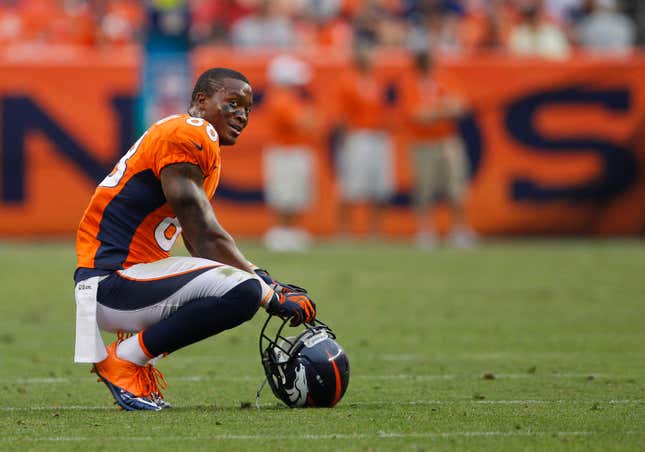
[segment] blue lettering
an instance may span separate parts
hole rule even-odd
[[[509,134],[534,152],[549,154],[571,154],[596,153],[602,158],[603,166],[601,172],[583,183],[558,186],[551,185],[527,178],[520,177],[514,180],[511,187],[513,198],[518,201],[543,202],[566,201],[604,201],[625,192],[635,183],[638,177],[637,160],[630,150],[618,144],[594,135],[593,130],[583,136],[575,136],[551,138],[542,134],[535,128],[533,121],[540,109],[556,105],[583,105],[591,107],[602,108],[615,112],[628,112],[631,106],[631,94],[628,88],[594,88],[579,86],[569,86],[558,90],[539,92],[513,102],[506,111],[505,121]]]
[[[86,176],[93,182],[99,181],[111,170],[112,162],[107,165],[97,159],[63,129],[44,111],[31,99],[27,97],[4,97],[1,101],[2,121],[0,127],[0,133],[2,141],[2,170],[1,174],[2,202],[7,203],[19,203],[25,200],[25,149],[24,140],[26,135],[32,131],[39,131],[55,144],[55,150],[75,165]],[[118,142],[119,146],[132,141],[133,130],[131,123],[132,99],[127,97],[114,97],[112,104],[117,114],[120,134]],[[130,146],[126,145],[117,150],[116,155]]]

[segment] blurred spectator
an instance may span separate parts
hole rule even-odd
[[[343,5],[343,0],[303,0],[302,9],[302,20],[300,23],[300,38],[307,43],[317,46],[322,49],[328,50],[332,49],[343,50],[351,46],[353,42],[353,28],[343,13],[342,7]]]
[[[517,21],[517,12],[511,3],[505,0],[497,0],[485,1],[471,0],[460,25],[460,32],[462,39],[464,50],[471,53],[483,50],[494,50],[506,48],[511,29]]]
[[[545,0],[544,4],[545,8],[545,12],[559,23],[566,23],[572,20],[572,16],[576,10],[580,8],[582,4],[585,0]]]
[[[566,35],[563,30],[547,20],[540,0],[523,0],[519,5],[521,17],[519,23],[513,27],[510,33],[508,45],[511,52],[523,56],[538,56],[548,58],[564,58],[568,56],[569,52],[569,44]]]
[[[617,10],[615,0],[586,0],[584,9],[586,13],[585,17],[579,22],[576,28],[576,36],[579,43],[585,50],[602,53],[624,54],[632,50],[636,37],[636,27],[632,20],[626,15]]]
[[[24,18],[19,13],[15,7],[15,1],[6,2],[0,3],[0,45],[6,44],[13,42],[18,41],[24,33]]]
[[[286,12],[282,9],[278,7],[279,3],[268,0],[261,0],[258,8],[250,14],[240,19],[232,26],[231,33],[232,42],[235,46],[248,48],[253,47],[286,48],[294,46],[296,42],[296,37],[292,22]]]
[[[356,42],[360,44],[370,45],[395,46],[403,44],[406,36],[406,27],[404,22],[401,17],[398,2],[382,0],[364,0],[355,6],[355,14],[353,20],[353,24]]]
[[[153,0],[148,2],[146,9],[147,18],[146,22],[144,43],[147,49],[167,53],[176,51],[183,52],[187,51],[191,44],[189,35],[190,25],[190,7],[187,0],[176,0],[172,1],[158,0]]]
[[[268,66],[268,79],[270,84],[267,90],[265,107],[267,115],[270,133],[264,153],[264,185],[267,203],[277,214],[277,224],[264,234],[265,247],[275,251],[303,251],[311,245],[311,237],[308,232],[296,225],[298,217],[311,203],[315,185],[314,154],[310,146],[313,140],[312,136],[315,132],[316,120],[313,109],[303,95],[303,88],[311,79],[311,69],[306,63],[287,55],[281,55],[274,58]]]
[[[138,38],[144,17],[142,3],[134,0],[108,0],[95,2],[87,0],[17,0],[0,2],[0,44],[60,44],[80,46],[117,45],[132,43]]]
[[[354,66],[343,75],[339,82],[338,100],[340,107],[344,131],[338,162],[338,173],[341,196],[339,222],[341,235],[348,235],[351,210],[360,203],[367,203],[369,210],[369,234],[374,235],[379,229],[382,209],[389,200],[393,191],[393,149],[392,141],[388,128],[388,106],[385,86],[376,79],[373,67],[374,50],[371,45],[362,44],[354,48]]]
[[[253,2],[234,0],[191,0],[192,23],[191,24],[191,38],[195,44],[224,43],[228,43],[232,25],[242,18],[250,14],[255,6]]]
[[[185,99],[190,98],[192,71],[189,52],[191,45],[189,37],[190,21],[190,12],[187,0],[175,0],[170,2],[165,0],[153,0],[146,4],[146,26],[142,37],[143,45],[141,83],[141,107],[139,113],[139,127],[143,130],[159,118],[165,117],[185,109]]]
[[[18,3],[25,25],[25,33],[21,38],[32,42],[58,44],[71,44],[85,46],[92,46],[96,44],[96,30],[94,12],[86,0],[61,0],[57,1],[45,0],[29,0]]]
[[[113,0],[105,3],[104,10],[100,18],[100,40],[102,44],[121,45],[132,43],[140,39],[141,25],[144,22],[142,9],[138,3],[131,0]]]
[[[596,5],[587,0],[187,0],[190,7],[190,39],[193,44],[234,44],[241,47],[284,48],[307,46],[345,51],[359,41],[378,46],[403,47],[411,28],[423,34],[436,51],[451,54],[501,48],[525,55],[562,56],[568,53],[567,36],[592,49],[623,49],[634,42],[634,23],[641,0],[623,0],[635,18],[615,12],[615,0],[598,0]],[[152,4],[164,8],[174,8],[179,0],[149,0],[145,2],[134,0],[0,0],[0,44],[29,43],[52,43],[82,46],[115,46],[138,43],[144,26],[144,10]],[[586,23],[576,29],[575,25],[584,18]]]
[[[411,137],[410,150],[414,176],[414,202],[417,214],[417,230],[416,243],[420,248],[431,249],[437,244],[437,236],[429,216],[439,195],[443,195],[448,199],[453,215],[453,228],[449,238],[453,244],[459,247],[468,247],[475,243],[476,237],[466,224],[464,216],[463,199],[468,178],[468,167],[464,149],[456,128],[456,121],[464,112],[464,103],[458,96],[449,92],[436,78],[432,56],[430,52],[415,48],[414,55],[415,71],[411,78],[403,83],[403,108],[406,114],[404,119]]]
[[[429,43],[433,51],[443,54],[458,54],[462,52],[462,37],[460,33],[461,16],[459,12],[454,10],[446,10],[445,12],[433,14],[429,16],[426,23],[429,39]]]

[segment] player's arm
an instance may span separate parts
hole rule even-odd
[[[191,255],[213,260],[253,273],[253,268],[237,247],[232,237],[219,223],[211,205],[202,186],[203,176],[199,166],[189,163],[179,163],[165,166],[159,174],[163,191],[167,201],[181,224],[188,249]]]
[[[187,250],[191,256],[195,257],[199,257],[194,250],[194,249],[182,231],[182,237],[184,245]]]

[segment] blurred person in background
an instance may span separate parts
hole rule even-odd
[[[231,30],[231,41],[234,46],[248,48],[258,47],[279,48],[287,48],[295,46],[297,42],[293,21],[289,14],[291,4],[268,0],[260,0],[259,5],[253,12],[243,17],[233,24]]]
[[[206,44],[228,44],[229,37],[232,24],[252,11],[252,7],[236,0],[191,0],[191,28],[190,33],[192,41],[197,45]]]
[[[352,24],[353,25],[356,42],[361,43],[367,43],[376,46],[400,46],[404,41],[406,34],[406,24],[403,18],[402,11],[398,1],[378,0],[363,0],[355,3],[353,10],[354,14]]]
[[[97,2],[86,0],[15,0],[0,2],[0,44],[57,44],[88,47],[131,44],[136,42],[143,22],[143,4],[134,0],[108,0]]]
[[[461,27],[464,11],[459,3],[448,1],[438,3],[435,7],[430,9],[427,13],[422,30],[427,36],[427,45],[431,46],[435,52],[442,54],[460,54],[463,49],[463,39]]]
[[[16,6],[17,0],[8,1],[0,2],[0,45],[5,45],[18,42],[25,33],[25,25],[23,15],[21,15]]]
[[[339,76],[338,103],[340,107],[341,133],[341,143],[338,159],[338,182],[340,190],[339,225],[341,237],[346,237],[350,231],[350,216],[355,207],[362,203],[366,203],[369,210],[369,235],[376,235],[380,229],[381,212],[392,196],[394,180],[393,169],[393,147],[391,135],[388,129],[388,114],[389,108],[385,86],[377,80],[373,69],[374,49],[371,44],[359,43],[354,49],[354,66]]]
[[[264,186],[267,205],[277,214],[277,224],[268,230],[264,237],[265,247],[275,251],[303,251],[310,247],[312,239],[307,231],[297,225],[298,216],[311,205],[315,183],[315,156],[311,146],[316,130],[316,119],[313,108],[305,97],[303,90],[311,78],[311,68],[304,62],[286,54],[275,57],[268,65],[268,79],[270,84],[266,92],[265,108],[270,133],[263,156],[264,172]]]
[[[570,48],[566,33],[559,27],[547,19],[541,0],[522,0],[517,3],[520,14],[520,20],[510,31],[508,43],[509,52],[522,56],[537,56],[552,59],[563,59],[569,55]]]
[[[30,0],[18,3],[24,22],[24,33],[22,37],[28,41],[36,43],[65,44],[90,47],[97,44],[97,27],[95,13],[90,2],[83,0]]]
[[[141,67],[141,92],[138,116],[139,122],[138,127],[141,132],[160,117],[165,117],[182,109],[186,98],[190,96],[190,86],[192,75],[190,52],[192,45],[190,38],[190,6],[187,0],[176,0],[170,1],[154,0],[147,3],[145,8],[146,18],[143,36],[143,63]]]
[[[572,17],[586,0],[544,0],[544,8],[546,13],[555,20],[563,24],[567,24],[572,21]]]
[[[633,49],[636,39],[636,26],[631,18],[619,11],[615,0],[586,0],[583,8],[584,16],[578,23],[575,30],[577,41],[584,50],[597,53],[608,54],[626,54]]]
[[[142,25],[144,21],[144,12],[140,3],[133,0],[110,0],[103,5],[103,10],[99,14],[100,39],[102,44],[115,45],[122,45],[135,43],[140,37]]]
[[[498,50],[506,47],[510,31],[516,20],[516,11],[507,0],[467,0],[465,11],[459,26],[463,49],[470,54],[482,51]]]
[[[353,30],[352,25],[342,10],[343,0],[302,0],[300,12],[301,12],[300,20],[298,26],[299,40],[306,45],[312,45],[323,51],[335,50],[342,51],[352,44],[353,36]]]
[[[452,230],[449,236],[452,244],[458,247],[470,247],[476,242],[476,235],[466,224],[464,212],[464,195],[466,191],[468,178],[468,164],[463,144],[458,134],[456,122],[465,112],[464,102],[456,95],[448,91],[436,78],[432,52],[423,48],[414,48],[412,52],[414,63],[414,72],[411,78],[405,80],[402,86],[404,117],[411,140],[409,149],[414,172],[414,203],[417,215],[417,228],[416,241],[418,248],[431,249],[437,245],[438,238],[429,216],[435,205],[438,195],[444,195],[447,199],[452,212]]]

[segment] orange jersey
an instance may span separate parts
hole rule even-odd
[[[165,166],[176,163],[191,163],[199,166],[204,176],[203,187],[209,199],[213,196],[219,181],[221,159],[217,133],[211,124],[202,119],[183,114],[170,116],[159,121],[147,130],[117,164],[112,172],[99,184],[81,220],[77,234],[77,249],[78,267],[105,270],[125,269],[135,264],[152,262],[168,257],[170,250],[181,231],[181,227],[164,196],[160,180],[160,172]]]
[[[420,124],[415,120],[414,115],[434,107],[445,99],[448,94],[443,86],[433,79],[416,73],[415,76],[406,81],[403,85],[403,100],[402,104],[407,115],[408,130],[413,137],[417,139],[442,139],[456,134],[456,125],[454,120],[450,119],[441,119],[425,124]]]
[[[387,127],[386,114],[387,109],[385,91],[383,84],[376,80],[373,75],[364,75],[356,71],[352,71],[345,74],[340,80],[340,84],[339,99],[342,117],[348,126],[353,129],[380,129]]]
[[[295,93],[288,89],[283,89],[275,87],[271,90],[267,96],[267,102],[266,106],[268,121],[270,125],[271,137],[269,141],[273,144],[282,145],[288,145],[305,144],[310,142],[312,138],[311,130],[303,126],[303,121],[306,121],[307,115],[311,116],[311,107]]]

